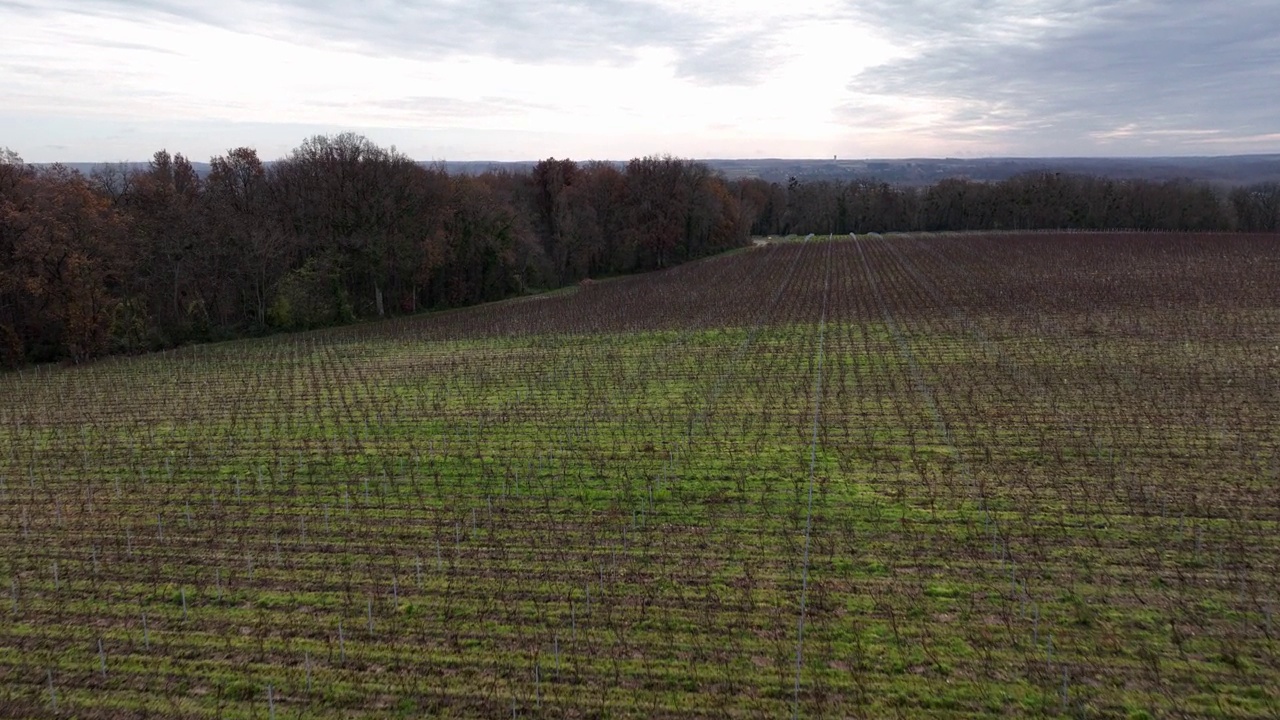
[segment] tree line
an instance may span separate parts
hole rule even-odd
[[[749,197],[751,206],[759,209],[752,221],[752,232],[759,235],[931,231],[1074,229],[1092,230],[1223,231],[1275,232],[1280,229],[1280,184],[1268,183],[1224,191],[1207,183],[1190,181],[1120,180],[1052,172],[1032,172],[994,183],[951,178],[923,188],[897,186],[872,180],[798,182],[793,180],[785,185],[743,180],[740,196]]]
[[[1198,183],[1126,181],[1038,172],[994,184],[951,179],[921,190],[868,181],[771,183],[756,179],[727,180],[699,162],[667,157],[645,157],[622,164],[547,159],[527,173],[492,172],[476,176],[451,175],[354,134],[311,137],[282,159],[266,164],[248,147],[213,158],[203,178],[183,155],[159,151],[144,168],[104,164],[87,176],[60,166],[34,168],[9,150],[0,151],[0,364],[85,359],[288,329],[301,329],[482,302],[571,284],[580,280],[663,268],[747,244],[751,235],[1054,228],[1276,231],[1280,225],[1280,185],[1239,188],[1226,194]]]
[[[353,134],[311,137],[279,162],[263,163],[252,148],[238,148],[212,160],[206,177],[200,177],[186,157],[160,150],[144,169],[105,164],[86,176],[63,167],[35,168],[8,151],[0,159],[0,361],[7,365],[141,351],[283,329],[314,328],[362,319],[471,304],[568,284],[585,278],[658,269],[747,243],[750,222],[724,180],[696,162],[666,157],[639,158],[623,166],[546,159],[530,174],[492,173],[480,176],[452,176]]]

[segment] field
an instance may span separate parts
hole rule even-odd
[[[974,234],[877,236],[773,243],[647,275],[603,281],[554,294],[395,321],[0,376],[0,715],[41,717],[884,717],[891,716],[1278,717],[1280,705],[1280,237],[1234,235]]]

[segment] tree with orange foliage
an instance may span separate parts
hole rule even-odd
[[[122,266],[122,247],[127,236],[123,221],[106,200],[94,192],[82,175],[58,165],[38,172],[9,159],[0,171],[0,301],[0,334],[4,336],[7,361],[14,364],[27,357],[38,359],[68,358],[78,362],[107,353],[110,348],[112,318],[118,300],[114,293],[127,269]]]

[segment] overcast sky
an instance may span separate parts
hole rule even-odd
[[[1280,152],[1280,0],[835,0],[318,0],[183,2],[179,0],[0,0],[0,142],[32,162],[143,160],[162,147],[201,161],[241,144],[256,147],[265,159],[282,156],[311,134],[353,130],[422,160],[510,160],[555,157],[618,159],[663,152],[688,157],[815,157],[1187,155]]]

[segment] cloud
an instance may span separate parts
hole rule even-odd
[[[12,140],[33,147],[70,142],[102,122],[210,123],[202,146],[220,150],[219,126],[243,144],[242,129],[281,126],[420,133],[418,146],[456,156],[497,157],[496,146],[523,157],[603,152],[618,157],[658,152],[770,155],[1060,155],[1225,153],[1275,151],[1280,119],[1280,17],[1269,0],[1157,2],[1153,0],[702,0],[430,0],[219,0],[1,0],[0,122],[23,128]],[[57,133],[47,128],[52,117],[67,120]],[[79,153],[99,154],[86,140]],[[485,143],[458,152],[464,142]]]
[[[944,3],[938,13],[924,12],[909,21],[915,3],[908,3],[901,12],[884,9],[885,27],[922,46],[914,56],[861,72],[850,84],[851,91],[882,98],[926,99],[935,107],[950,109],[933,124],[933,131],[957,139],[977,137],[1012,147],[1045,148],[1092,147],[1142,153],[1149,148],[1192,149],[1202,143],[1229,144],[1234,137],[1244,147],[1280,130],[1280,53],[1280,15],[1269,1],[1249,0],[1234,3],[1074,2],[1033,5],[1034,13],[999,2],[973,8]],[[842,108],[842,117],[853,125],[859,123],[862,104],[854,102]]]
[[[691,49],[687,49],[676,66],[676,77],[687,78],[700,85],[756,85],[765,79],[770,66],[770,59],[776,56],[775,44],[765,32],[756,31],[736,35],[726,39],[697,44]]]
[[[759,77],[768,64],[766,55],[752,52],[759,42],[744,47],[741,36],[711,15],[675,5],[637,0],[551,0],[543,3],[524,0],[437,0],[433,2],[318,0],[279,0],[272,2],[229,0],[214,4],[190,3],[173,0],[56,0],[40,4],[26,0],[0,0],[0,8],[36,13],[61,10],[107,18],[177,20],[301,44],[320,44],[379,57],[391,56],[430,61],[467,57],[483,57],[529,64],[551,64],[620,66],[634,61],[645,49],[662,48],[676,56],[680,74],[703,84],[739,84]]]
[[[68,12],[105,18],[128,19],[132,20],[158,16],[174,19],[189,20],[226,27],[219,19],[222,15],[215,11],[216,4],[203,5],[184,3],[179,0],[83,0],[78,2],[73,0],[50,0],[46,3],[33,0],[0,0],[0,11],[31,16],[45,16],[58,12]]]
[[[482,97],[474,100],[442,96],[410,95],[399,97],[346,102],[332,101],[317,101],[311,104],[315,107],[348,110],[355,109],[389,114],[416,123],[431,123],[452,122],[462,124],[481,118],[519,117],[534,113],[552,113],[556,111],[555,106],[499,97]]]
[[[295,1],[276,4],[293,28],[372,53],[433,58],[442,55],[480,55],[524,62],[620,63],[630,59],[637,48],[648,46],[668,46],[692,40],[706,26],[696,15],[632,0],[565,0],[537,3],[520,0],[483,0],[417,3],[395,2],[350,3],[343,0]]]
[[[155,53],[173,56],[180,56],[180,53],[173,50],[143,43],[122,42],[100,39],[82,41],[82,44],[95,47],[129,51],[135,51],[147,53]]]

